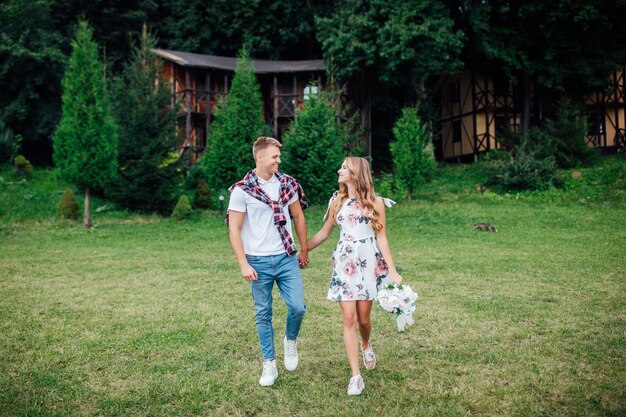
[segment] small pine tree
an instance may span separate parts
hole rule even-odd
[[[208,185],[204,179],[202,179],[199,184],[195,192],[194,201],[194,208],[207,209],[211,207],[211,193],[210,189]]]
[[[283,162],[280,170],[299,179],[310,203],[325,203],[337,188],[337,172],[346,155],[348,142],[355,142],[349,131],[337,121],[341,118],[340,110],[333,99],[336,94],[329,92],[320,92],[307,100],[303,108],[297,111],[297,118],[291,125],[289,131],[285,133],[283,141]]]
[[[414,108],[405,108],[393,128],[393,133],[396,140],[390,144],[390,148],[393,160],[394,172],[397,178],[406,186],[408,198],[411,201],[413,192],[418,186],[428,181],[431,177],[436,165],[433,152],[432,141],[425,125],[418,116]]]
[[[262,135],[266,128],[263,116],[263,103],[259,85],[256,78],[247,52],[244,48],[240,53],[237,67],[234,74],[232,85],[227,98],[219,99],[208,139],[208,149],[199,162],[205,172],[211,172],[210,181],[211,188],[215,190],[228,188],[232,184],[242,178],[249,170],[252,163],[252,145],[258,136]]]
[[[155,47],[157,41],[144,24],[138,43],[131,42],[132,52],[131,59],[125,65],[121,76],[114,82],[114,114],[119,127],[118,168],[117,179],[107,191],[107,195],[122,207],[143,212],[158,212],[162,214],[170,213],[177,200],[180,187],[183,181],[182,164],[176,151],[177,138],[175,132],[175,110],[167,111],[171,98],[171,85],[159,75],[160,68],[154,60],[151,49]]]
[[[14,160],[14,168],[17,175],[23,178],[32,174],[33,168],[29,160],[22,155],[17,155]]]
[[[75,38],[72,43],[73,50],[63,79],[62,114],[61,119],[53,138],[54,146],[53,158],[61,178],[85,190],[84,227],[91,227],[89,197],[91,189],[104,190],[116,176],[117,166],[117,141],[116,126],[111,114],[108,91],[105,80],[103,65],[99,58],[98,48],[92,39],[92,31],[86,21],[80,21]]]
[[[183,220],[189,218],[193,212],[188,198],[186,195],[182,195],[178,201],[171,215],[172,218],[176,220]]]
[[[73,220],[77,220],[79,216],[79,206],[76,200],[76,197],[74,193],[71,189],[67,188],[64,192],[61,198],[57,211],[58,216],[64,218]]]

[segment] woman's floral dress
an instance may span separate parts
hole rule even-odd
[[[338,212],[335,220],[340,229],[340,237],[333,254],[333,271],[327,298],[334,301],[375,300],[380,284],[392,282],[388,276],[388,267],[377,245],[376,234],[369,219],[362,214],[361,207],[357,199],[347,199]]]

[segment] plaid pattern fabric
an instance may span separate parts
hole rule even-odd
[[[278,201],[271,200],[269,196],[264,191],[259,184],[255,169],[246,174],[244,179],[232,185],[228,190],[231,193],[234,188],[239,187],[252,197],[268,205],[273,209],[274,215],[274,223],[277,228],[286,251],[290,255],[296,254],[297,250],[294,242],[286,227],[287,222],[284,208],[291,199],[296,195],[298,195],[300,203],[303,209],[307,208],[308,204],[302,188],[298,182],[292,177],[278,172],[275,174],[280,183],[280,196]],[[229,215],[227,211],[225,221],[228,225]]]

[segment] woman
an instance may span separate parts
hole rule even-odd
[[[386,234],[385,219],[385,205],[391,202],[375,195],[368,161],[358,157],[347,157],[338,171],[339,190],[331,197],[324,225],[308,244],[310,252],[327,239],[335,224],[340,226],[340,238],[333,254],[333,272],[327,299],[338,301],[342,312],[344,328],[344,343],[352,373],[348,388],[348,395],[360,395],[366,385],[360,373],[357,327],[361,337],[361,347],[364,364],[367,369],[373,369],[376,364],[376,357],[370,343],[371,325],[370,316],[373,301],[376,297],[380,285],[391,281],[397,284],[401,284],[402,278],[397,272],[393,262]]]

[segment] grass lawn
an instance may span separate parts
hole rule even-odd
[[[416,325],[398,334],[392,316],[375,307],[373,342],[379,361],[375,370],[362,372],[367,385],[362,397],[346,396],[349,368],[343,347],[340,307],[325,299],[330,273],[330,256],[338,233],[311,254],[312,265],[303,271],[307,310],[300,338],[300,368],[288,374],[281,363],[286,308],[275,290],[275,323],[280,377],[272,388],[258,386],[261,364],[251,297],[231,251],[220,213],[206,212],[184,222],[112,211],[93,212],[94,228],[85,231],[79,224],[54,219],[54,211],[64,187],[50,171],[39,170],[25,184],[14,179],[7,167],[0,169],[0,416],[463,416],[467,415],[568,416],[626,416],[626,211],[624,158],[584,172],[582,181],[568,179],[567,190],[515,195],[478,194],[466,167],[452,168],[446,175],[452,182],[438,181],[418,195],[417,201],[401,203],[388,211],[388,233],[396,263],[402,267],[405,281],[419,293]],[[323,207],[307,209],[310,235],[320,228]],[[497,223],[498,234],[474,231],[474,222]],[[94,211],[105,203],[95,200]]]

